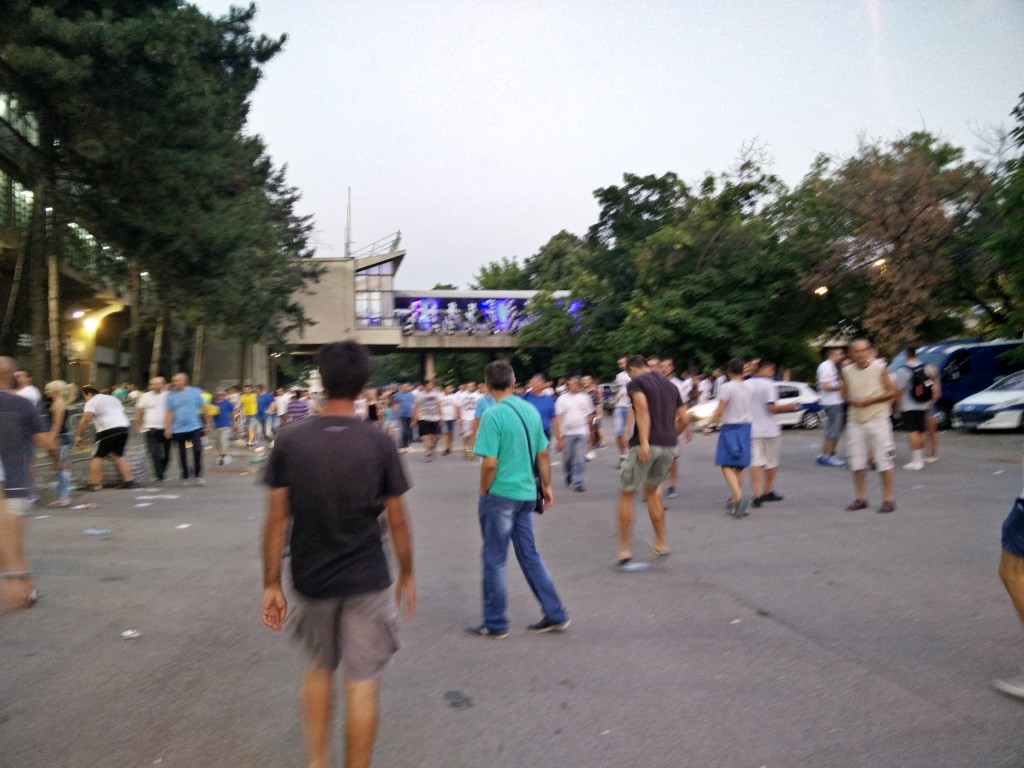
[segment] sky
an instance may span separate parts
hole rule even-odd
[[[598,217],[593,190],[622,183],[623,174],[676,174],[687,183],[732,167],[744,143],[756,140],[773,158],[772,171],[794,187],[819,153],[846,158],[857,150],[858,138],[889,139],[924,128],[977,156],[986,130],[1013,125],[1009,114],[1024,91],[1024,2],[1015,0],[717,0],[261,0],[254,31],[288,38],[284,51],[268,63],[253,100],[248,129],[263,136],[276,165],[288,165],[288,181],[303,194],[298,212],[315,216],[317,256],[345,256],[347,194],[351,188],[353,252],[400,229],[407,254],[395,282],[400,289],[427,289],[440,282],[466,288],[481,265],[507,257],[528,258],[562,229],[582,236]],[[201,0],[194,4],[212,15],[225,15],[232,2]]]

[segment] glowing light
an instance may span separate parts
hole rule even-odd
[[[91,334],[95,334],[101,322],[99,318],[94,317],[90,317],[83,320],[83,327]]]
[[[872,266],[879,269],[885,266],[886,262],[885,258],[879,258],[873,262]]]
[[[829,291],[828,286],[820,286],[814,290],[813,293],[820,297],[826,296]]]
[[[79,319],[85,316],[85,310],[76,310],[71,313],[71,317],[74,319]]]

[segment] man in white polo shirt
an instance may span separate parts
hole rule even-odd
[[[122,481],[119,488],[134,488],[131,472],[127,462],[123,457],[129,434],[129,421],[120,400],[112,396],[99,393],[96,388],[86,385],[80,390],[87,401],[78,427],[74,444],[79,446],[85,431],[90,423],[95,420],[96,439],[93,455],[90,462],[88,490],[97,491],[102,489],[102,462],[108,455],[112,457]]]
[[[136,431],[145,435],[147,447],[154,469],[156,482],[163,483],[170,456],[170,440],[165,437],[166,405],[167,394],[165,378],[157,376],[149,381],[149,390],[138,398],[136,406]]]

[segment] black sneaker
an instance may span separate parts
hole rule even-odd
[[[133,489],[138,487],[134,481],[123,482],[119,483],[118,487],[122,489]]]
[[[767,493],[763,494],[760,498],[762,502],[778,502],[783,500],[785,498],[783,496],[776,493],[775,494],[774,490]]]
[[[504,639],[509,637],[509,631],[499,632],[490,630],[486,625],[482,624],[474,627],[469,627],[465,629],[465,634],[475,637],[480,637],[494,639]]]
[[[553,631],[563,631],[568,628],[571,622],[568,618],[562,622],[554,622],[545,617],[541,621],[534,624],[528,625],[527,629],[532,632],[537,633],[543,633]]]
[[[752,506],[756,508],[760,508],[763,501],[768,500],[767,495],[762,496],[754,496],[752,500]]]

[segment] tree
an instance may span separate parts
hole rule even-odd
[[[470,290],[525,290],[529,288],[529,281],[524,269],[518,262],[517,257],[502,257],[501,261],[491,262],[482,266],[474,275],[473,280],[470,285]]]

